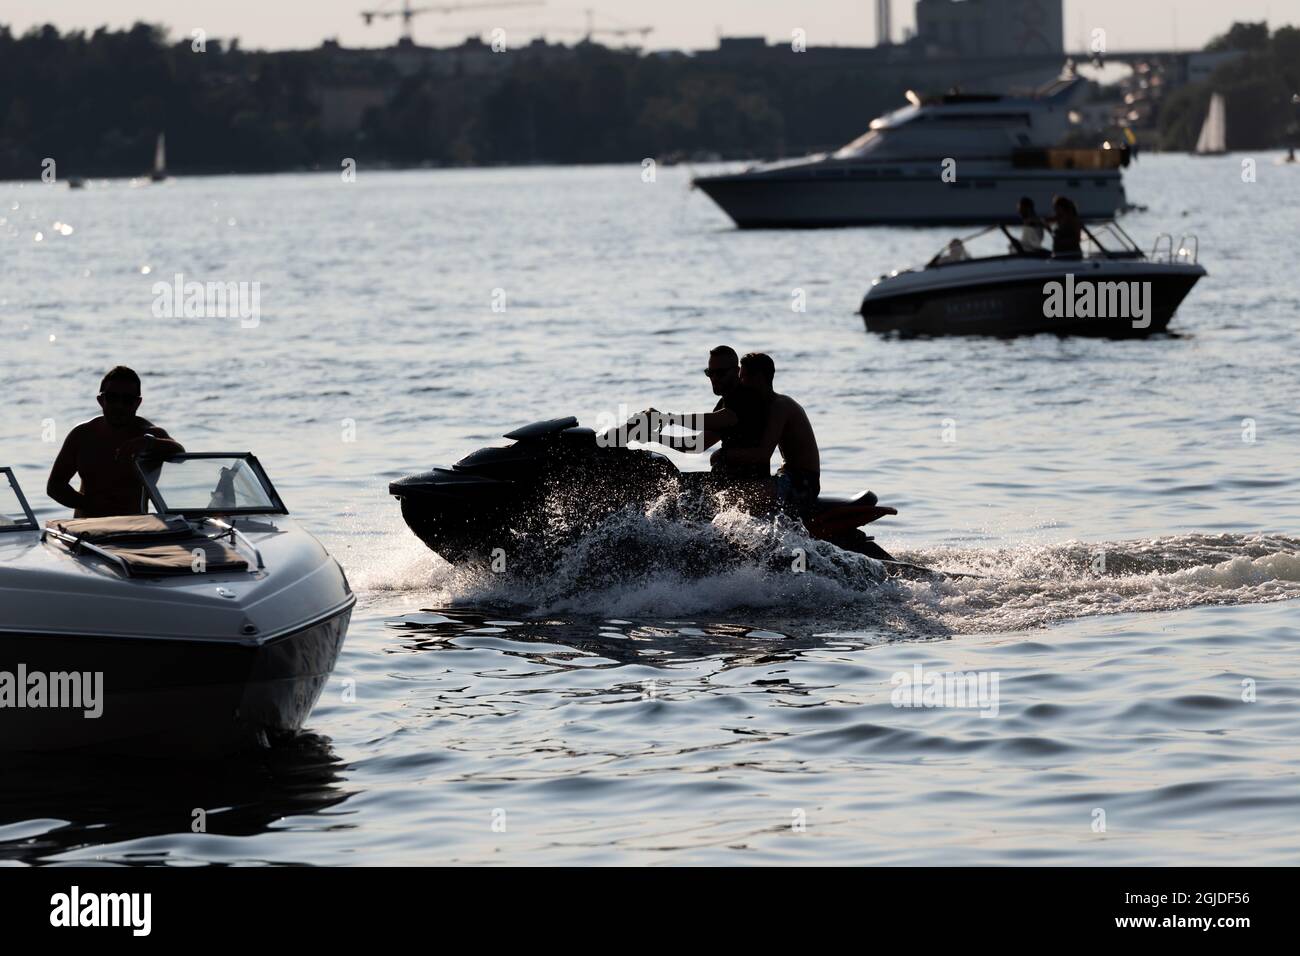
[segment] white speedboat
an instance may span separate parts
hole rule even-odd
[[[1197,261],[1198,245],[1195,236],[1185,236],[1175,251],[1171,235],[1160,235],[1148,256],[1116,223],[1085,224],[1082,254],[1060,258],[1046,252],[1026,253],[1005,226],[994,226],[950,243],[923,267],[896,271],[874,280],[859,309],[868,330],[905,335],[973,335],[1010,336],[1041,333],[1109,337],[1140,337],[1165,330],[1180,303],[1206,271]],[[992,255],[971,255],[981,240],[1000,243]]]
[[[341,567],[313,537],[293,522],[255,456],[245,453],[180,454],[141,476],[154,512],[120,517],[52,520],[39,526],[10,468],[0,469],[0,688],[0,752],[87,750],[202,756],[228,753],[300,729],[321,693],[340,653],[355,600]]]
[[[872,121],[868,132],[839,150],[793,160],[760,164],[742,172],[698,177],[693,181],[741,227],[811,227],[884,224],[963,224],[1013,221],[1020,197],[1031,197],[1039,209],[1050,210],[1054,194],[1069,195],[1085,219],[1108,219],[1127,208],[1120,168],[1128,153],[1122,149],[1057,149],[1070,127],[1070,103],[1082,89],[1082,78],[1063,78],[1033,96],[951,94],[924,98],[908,91],[909,105]]]

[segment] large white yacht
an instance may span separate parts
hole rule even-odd
[[[1126,161],[1127,149],[1062,149],[1059,145],[1071,127],[1070,104],[1084,87],[1081,77],[1063,77],[1029,97],[954,93],[929,98],[908,92],[909,105],[873,120],[867,133],[835,152],[816,154],[795,160],[764,163],[738,173],[697,177],[694,182],[741,227],[809,227],[885,224],[981,224],[1014,221],[1019,197],[1030,196],[1042,214],[1049,215],[1053,194],[1069,195],[1085,219],[1109,219],[1127,207],[1120,169]]]

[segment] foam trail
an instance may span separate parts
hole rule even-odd
[[[777,617],[807,630],[877,629],[914,636],[1032,629],[1083,616],[1173,610],[1204,605],[1272,602],[1300,597],[1300,540],[1268,535],[1187,535],[1123,542],[1071,542],[982,549],[931,548],[897,554],[900,559],[935,568],[977,573],[979,578],[926,581],[886,578],[879,562],[809,538],[801,526],[780,518],[758,518],[736,508],[723,508],[711,520],[693,519],[663,498],[646,508],[621,511],[562,550],[556,567],[540,575],[496,574],[484,566],[452,567],[430,553],[402,525],[352,541],[348,570],[358,591],[381,595],[405,594],[427,607],[500,607],[531,616],[652,617],[698,615],[743,617],[751,622]],[[562,531],[562,514],[547,517]]]

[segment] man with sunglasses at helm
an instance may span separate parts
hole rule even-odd
[[[116,366],[103,377],[98,398],[103,415],[76,425],[68,434],[51,470],[47,484],[48,497],[74,510],[76,518],[139,514],[141,510],[142,487],[132,460],[139,454],[147,460],[161,460],[184,451],[183,446],[171,438],[165,430],[136,415],[141,399],[141,384],[137,373],[124,366]],[[73,474],[80,475],[80,491],[70,487]]]
[[[701,414],[664,416],[649,408],[642,416],[654,416],[658,423],[674,422],[697,432],[686,436],[668,436],[655,430],[654,439],[675,450],[700,453],[720,442],[722,447],[711,459],[714,475],[728,481],[746,481],[770,478],[770,466],[752,460],[747,462],[729,461],[726,452],[732,449],[758,447],[764,433],[767,415],[766,401],[757,391],[741,383],[739,359],[736,352],[728,346],[718,346],[709,352],[708,366],[704,371],[711,381],[713,393],[720,397],[713,411]]]

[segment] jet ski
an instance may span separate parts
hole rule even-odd
[[[135,463],[153,512],[115,517],[37,521],[11,469],[0,467],[0,752],[95,751],[163,756],[218,756],[267,743],[301,729],[328,680],[340,652],[355,600],[341,567],[312,536],[295,524],[255,456],[247,453],[185,453],[149,467]]]
[[[1185,236],[1176,251],[1170,234],[1159,236],[1149,256],[1115,222],[1084,224],[1084,254],[1072,258],[1025,251],[1004,225],[994,226],[950,243],[921,268],[895,271],[874,280],[859,309],[868,331],[906,336],[968,335],[1007,336],[1042,334],[1135,338],[1165,331],[1179,305],[1207,270],[1197,263],[1197,238]],[[987,235],[1010,243],[988,255],[972,255],[970,247],[988,243]]]
[[[529,424],[506,434],[509,446],[480,448],[448,468],[437,468],[390,482],[389,492],[400,501],[405,524],[430,548],[450,563],[469,563],[501,557],[508,563],[521,557],[530,564],[545,563],[569,543],[627,506],[645,506],[673,487],[703,491],[705,499],[720,488],[708,473],[680,472],[663,453],[606,440],[571,416]],[[879,505],[876,494],[867,491],[850,498],[823,497],[805,525],[812,536],[885,563],[890,570],[928,571],[897,561],[860,528],[898,511]],[[563,523],[553,520],[558,508],[567,514]]]

